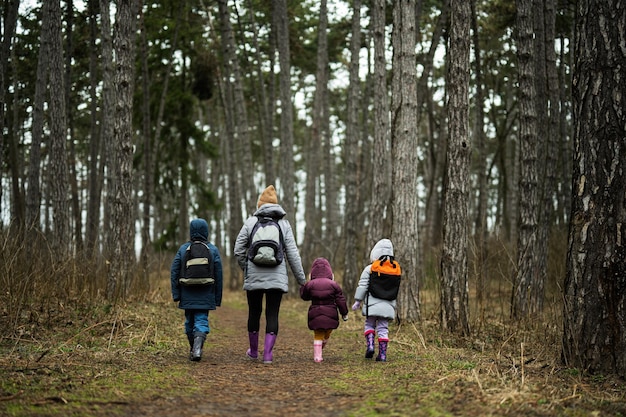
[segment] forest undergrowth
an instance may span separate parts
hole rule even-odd
[[[275,364],[269,365],[246,361],[246,305],[244,291],[226,291],[222,307],[210,314],[212,328],[201,363],[190,362],[182,327],[183,314],[170,299],[168,273],[164,272],[152,281],[142,297],[116,305],[76,297],[38,303],[23,303],[18,317],[10,313],[12,306],[2,303],[0,319],[0,416],[117,416],[146,415],[215,416],[280,415],[312,416],[626,416],[626,383],[612,376],[592,375],[562,366],[560,359],[560,330],[557,325],[538,321],[521,327],[505,322],[500,300],[487,300],[493,308],[487,308],[479,326],[475,323],[471,338],[454,337],[439,330],[435,292],[422,290],[422,320],[416,324],[394,323],[390,328],[389,362],[383,363],[363,359],[362,317],[355,313],[334,332],[321,364],[312,362],[312,334],[306,327],[307,303],[292,296],[285,299],[281,311],[281,329],[275,351]]]

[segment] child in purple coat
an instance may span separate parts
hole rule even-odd
[[[334,281],[334,276],[330,265],[327,259],[323,258],[316,258],[311,267],[310,279],[306,284],[300,287],[300,294],[302,299],[311,302],[308,312],[308,328],[314,331],[314,362],[323,362],[322,352],[333,330],[338,328],[339,324],[339,313],[345,322],[348,318],[348,309],[345,296],[339,284]]]

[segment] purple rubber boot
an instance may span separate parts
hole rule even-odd
[[[386,357],[387,352],[388,342],[387,340],[380,340],[379,338],[379,353],[376,358],[376,361],[386,362],[387,356]]]
[[[249,338],[249,344],[250,348],[247,350],[246,354],[249,359],[256,360],[258,357],[258,339],[259,335],[258,332],[248,332]]]
[[[373,331],[365,334],[366,342],[366,349],[365,358],[369,359],[373,358],[375,351],[374,342],[375,336]]]
[[[273,349],[277,336],[275,333],[270,333],[265,335],[264,349],[263,358],[263,364],[271,364],[273,361]]]

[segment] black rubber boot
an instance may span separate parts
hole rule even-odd
[[[192,359],[193,355],[193,352],[194,338],[193,334],[187,334],[187,336],[189,344],[189,360],[194,360]]]
[[[190,359],[193,361],[200,361],[202,356],[202,351],[204,343],[206,339],[206,334],[202,332],[194,332],[194,340]]]

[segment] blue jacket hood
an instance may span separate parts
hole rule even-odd
[[[207,221],[201,218],[191,220],[190,225],[190,239],[192,240],[196,239],[200,239],[208,242],[208,225]]]

